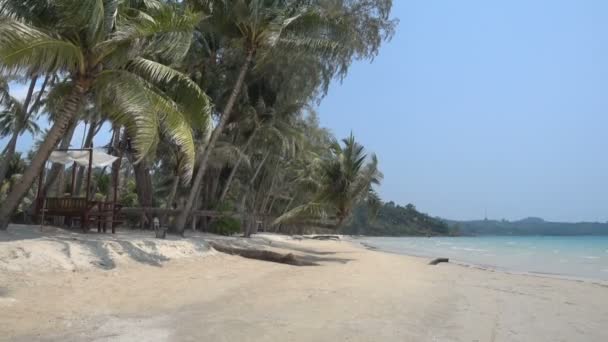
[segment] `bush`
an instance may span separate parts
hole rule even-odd
[[[228,216],[221,216],[215,220],[212,224],[211,231],[216,234],[230,236],[241,231],[241,223],[238,219]]]

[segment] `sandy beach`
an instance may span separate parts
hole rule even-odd
[[[427,265],[428,259],[397,255],[365,249],[354,241],[321,241],[262,235],[248,241],[232,240],[247,246],[297,254],[318,262],[319,266],[299,267],[255,260],[219,253],[205,247],[205,240],[223,238],[195,234],[186,240],[150,240],[145,232],[111,235],[73,234],[60,231],[17,233],[17,227],[0,236],[0,340],[7,341],[608,341],[608,287],[603,284],[488,271],[451,264]]]

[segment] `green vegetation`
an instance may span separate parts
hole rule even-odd
[[[377,236],[424,236],[447,235],[457,235],[458,232],[449,227],[447,223],[440,219],[431,217],[427,214],[421,213],[411,204],[404,206],[397,205],[393,202],[389,202],[381,205],[378,209],[376,215],[367,208],[360,206],[356,208],[352,221],[342,229],[343,234]]]
[[[392,0],[144,0],[0,0],[0,135],[10,137],[1,164],[0,229],[5,229],[15,213],[31,211],[35,193],[51,196],[63,196],[74,174],[74,196],[83,196],[85,167],[65,170],[62,165],[52,165],[39,189],[37,180],[54,148],[91,147],[100,130],[110,129],[104,149],[120,161],[94,173],[90,198],[113,200],[116,185],[118,201],[128,206],[159,207],[175,211],[161,219],[180,234],[191,224],[205,230],[234,230],[237,225],[229,220],[193,220],[192,211],[230,209],[243,219],[239,224],[246,236],[255,231],[261,222],[265,230],[291,232],[311,223],[336,228],[349,220],[354,207],[364,204],[374,207],[380,202],[373,188],[381,180],[377,158],[366,153],[352,135],[340,144],[330,132],[320,126],[313,108],[324,97],[332,81],[343,79],[353,61],[374,59],[383,42],[391,38],[397,21],[390,18]],[[16,140],[25,131],[33,132],[38,140],[26,159],[15,153]],[[26,99],[15,99],[10,88],[18,82],[28,86]],[[49,130],[39,133],[35,124],[40,119],[49,119]],[[84,126],[82,142],[73,142],[74,131]],[[143,224],[151,222],[151,217],[142,217]]]
[[[327,218],[329,212],[335,215],[336,224],[339,228],[351,216],[353,208],[357,205],[366,204],[374,211],[379,203],[379,199],[372,186],[380,183],[382,176],[378,169],[378,161],[375,155],[371,156],[370,161],[366,164],[367,157],[363,147],[356,142],[353,134],[348,138],[342,140],[343,146],[334,141],[330,146],[330,152],[324,159],[320,160],[316,173],[317,177],[313,179],[315,191],[313,199],[309,202],[286,212],[275,221],[277,223],[296,222],[300,220],[323,219]]]
[[[562,236],[581,235],[608,235],[608,223],[590,222],[571,223],[549,222],[539,218],[526,218],[526,219],[516,221],[498,220],[455,221],[448,222],[453,226],[457,226],[462,235],[558,235]]]
[[[241,232],[241,226],[239,220],[232,217],[226,216],[222,216],[212,222],[210,232],[221,235],[230,236],[237,233]]]

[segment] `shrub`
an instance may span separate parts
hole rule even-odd
[[[241,223],[238,219],[228,216],[221,216],[215,220],[212,224],[211,231],[216,234],[230,236],[241,231]]]

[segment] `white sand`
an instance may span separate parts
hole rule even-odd
[[[323,265],[316,267],[296,267],[198,251],[188,258],[185,245],[201,246],[200,238],[162,242],[165,251],[150,254],[175,256],[157,266],[116,253],[115,268],[106,270],[80,264],[100,258],[77,254],[82,261],[71,263],[43,257],[51,250],[46,239],[10,241],[5,232],[0,238],[0,256],[5,256],[18,244],[25,251],[12,260],[20,267],[13,267],[0,257],[0,307],[0,340],[21,341],[402,341],[608,341],[608,288],[604,285],[480,270],[449,264],[428,267],[427,260],[366,250],[348,242],[302,240],[294,241],[273,237],[270,248],[290,251],[316,259]],[[92,234],[85,239],[133,240],[135,247],[142,236],[125,234],[115,237]],[[34,271],[26,261],[28,252],[31,258],[54,265],[53,269]],[[245,243],[265,246],[272,239],[264,236]]]

